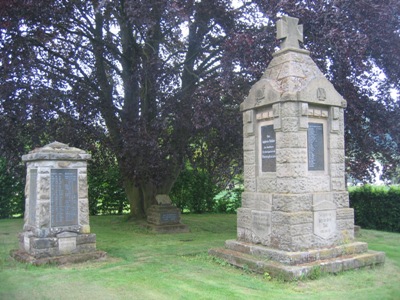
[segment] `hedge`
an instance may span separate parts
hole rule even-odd
[[[354,187],[349,190],[350,203],[350,207],[354,208],[355,216],[355,224],[367,229],[373,229],[394,232],[400,232],[400,186],[385,187],[381,187],[366,185],[361,187]]]

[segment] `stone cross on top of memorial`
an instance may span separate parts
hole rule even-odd
[[[299,45],[299,41],[303,43],[303,25],[298,25],[298,18],[292,18],[287,16],[283,16],[282,19],[278,20],[277,24],[277,39],[282,40],[280,48],[282,49],[300,49]]]
[[[41,148],[36,148],[21,158],[27,165],[25,196],[26,196],[23,232],[19,235],[20,243],[20,249],[12,252],[12,256],[19,260],[36,264],[49,263],[73,262],[102,257],[106,254],[101,251],[96,251],[96,234],[90,233],[88,199],[87,172],[87,162],[92,157],[84,151],[58,142],[53,142]]]
[[[238,266],[254,266],[255,271],[292,278],[307,275],[314,266],[321,266],[326,272],[335,272],[384,262],[384,253],[367,252],[367,243],[354,243],[354,211],[349,206],[349,199],[345,184],[344,113],[346,102],[318,68],[311,58],[308,51],[300,48],[299,42],[303,41],[302,25],[298,25],[298,19],[286,16],[277,22],[277,38],[282,41],[280,49],[273,54],[273,58],[259,81],[252,86],[247,97],[240,106],[243,116],[244,186],[242,196],[242,204],[237,213],[237,240],[225,241],[226,248],[210,250],[211,254],[221,257]],[[341,257],[342,253],[348,253],[346,259]]]

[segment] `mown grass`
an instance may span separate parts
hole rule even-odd
[[[0,299],[166,299],[396,299],[400,299],[400,234],[366,230],[362,230],[360,240],[368,242],[371,249],[386,251],[386,266],[372,269],[357,270],[334,275],[326,275],[314,280],[306,280],[287,283],[234,268],[207,255],[208,249],[223,246],[225,240],[235,238],[236,226],[236,215],[183,215],[183,222],[191,227],[191,233],[168,235],[157,235],[139,227],[135,222],[127,221],[125,216],[113,216],[91,217],[92,232],[97,234],[97,248],[108,252],[107,260],[60,266],[34,266],[16,262],[9,257],[9,250],[17,248],[17,233],[22,230],[23,221],[19,219],[9,220],[0,220]]]

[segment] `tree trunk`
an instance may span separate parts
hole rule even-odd
[[[143,219],[147,216],[146,215],[141,197],[141,192],[139,187],[135,185],[135,183],[131,180],[125,179],[124,182],[124,186],[127,198],[129,202],[130,206],[130,216],[136,219]]]
[[[159,187],[158,187],[153,184],[149,183],[138,186],[132,181],[125,179],[124,184],[125,191],[130,205],[130,214],[132,218],[139,219],[145,219],[147,215],[147,209],[151,206],[157,204],[155,197],[158,194],[169,194],[174,182],[172,183],[170,179]]]

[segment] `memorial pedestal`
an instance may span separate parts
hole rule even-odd
[[[156,196],[157,205],[152,205],[147,211],[147,223],[145,227],[155,232],[160,233],[185,233],[190,231],[187,225],[181,223],[181,215],[179,209],[173,205],[168,195],[163,194]]]
[[[27,232],[24,232],[19,234],[19,250],[12,250],[10,255],[19,261],[31,263],[37,265],[51,263],[55,264],[74,263],[106,257],[106,252],[96,250],[96,234],[79,234],[74,232],[70,233],[61,233],[54,237],[36,237]]]
[[[70,147],[61,143],[55,142],[33,151],[22,157],[27,164],[27,172],[25,214],[24,230],[19,236],[19,250],[14,250],[10,253],[15,259],[36,264],[76,262],[104,257],[107,253],[96,250],[96,235],[90,232],[87,187],[87,161],[91,156],[80,149]]]

